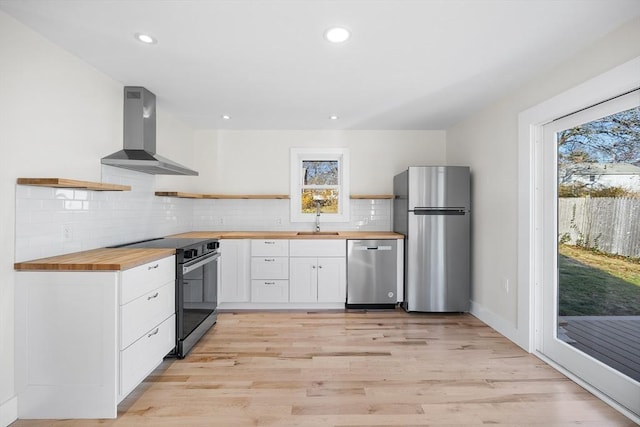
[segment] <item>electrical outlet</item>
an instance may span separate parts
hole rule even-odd
[[[225,219],[223,217],[219,217],[221,218],[218,218],[218,224],[220,225],[224,225],[225,223]]]
[[[502,286],[505,292],[508,294],[510,290],[510,282],[508,278],[502,278]]]
[[[282,225],[282,218],[278,217],[275,221],[276,225]]]
[[[62,226],[62,235],[63,241],[69,241],[73,239],[73,229],[71,225],[67,224],[66,224]]]

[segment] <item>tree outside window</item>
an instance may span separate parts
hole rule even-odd
[[[349,197],[348,178],[348,150],[340,148],[324,149],[313,149],[291,148],[291,216],[293,222],[314,222],[318,204],[323,215],[322,222],[345,222],[349,221],[348,202]]]

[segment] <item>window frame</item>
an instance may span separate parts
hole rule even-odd
[[[315,222],[316,218],[316,213],[305,213],[301,212],[302,193],[303,185],[302,167],[303,161],[338,161],[339,175],[339,182],[338,213],[321,213],[321,222],[325,223],[330,222],[347,222],[350,220],[349,203],[350,196],[349,175],[349,150],[346,148],[291,148],[290,159],[290,218],[291,222]]]

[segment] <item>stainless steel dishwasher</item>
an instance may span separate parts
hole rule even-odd
[[[395,307],[397,300],[397,240],[388,240],[347,240],[347,308],[391,308]]]

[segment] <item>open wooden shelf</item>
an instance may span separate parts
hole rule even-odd
[[[155,192],[155,195],[158,196],[168,197],[185,198],[198,199],[202,198],[202,194],[191,193],[179,192],[162,192],[158,191],[160,192]]]
[[[394,195],[351,195],[350,198],[353,199],[394,199]]]
[[[290,195],[264,194],[241,194],[237,195],[233,194],[209,194],[191,193],[181,192],[159,191],[154,194],[158,196],[183,198],[200,199],[289,199]],[[381,195],[351,195],[350,199],[393,199],[394,195]]]
[[[173,192],[159,191],[154,193],[156,196],[173,197],[183,198],[202,199],[289,199],[289,195],[258,194],[250,195],[217,194],[201,194],[195,193]]]
[[[125,185],[109,184],[67,179],[63,178],[17,178],[17,184],[22,185],[39,186],[61,188],[81,189],[97,191],[130,191],[132,187]]]
[[[240,195],[218,194],[204,194],[202,198],[207,199],[289,199],[289,195]]]

